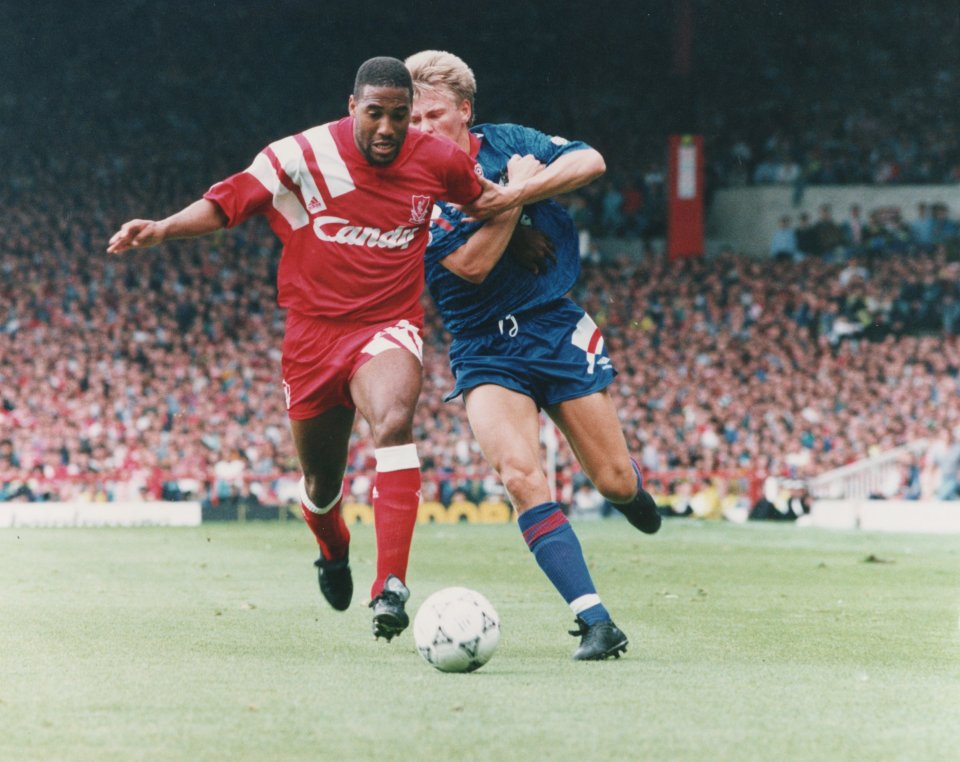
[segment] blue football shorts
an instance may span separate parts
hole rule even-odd
[[[616,374],[607,353],[605,343],[597,326],[586,312],[569,299],[563,298],[532,310],[504,316],[492,324],[451,341],[450,361],[456,387],[443,399],[448,401],[469,390],[485,384],[494,384],[528,396],[541,408],[595,393],[609,386]]]

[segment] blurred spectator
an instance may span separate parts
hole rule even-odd
[[[929,213],[928,205],[924,202],[920,202],[917,206],[917,216],[910,225],[910,232],[912,240],[922,247],[926,248],[933,244],[933,221]]]
[[[819,209],[819,219],[813,227],[811,235],[813,243],[812,254],[832,260],[836,258],[841,252],[844,241],[843,231],[833,218],[832,209],[829,204],[822,204]]]
[[[817,253],[817,249],[818,243],[813,225],[811,224],[808,212],[800,212],[798,219],[798,223],[795,229],[795,236],[796,248],[801,256],[808,256]]]
[[[802,481],[794,479],[787,479],[781,483],[778,478],[771,476],[764,481],[763,494],[750,510],[749,520],[794,521],[810,513],[811,501],[805,485]]]
[[[595,223],[594,216],[585,198],[580,194],[570,194],[566,200],[566,208],[578,231],[580,253],[581,257],[589,257],[594,247],[594,243],[591,231]]]
[[[906,453],[898,459],[897,468],[890,471],[890,481],[882,488],[880,497],[905,500],[917,500],[922,497],[921,466],[918,457],[910,453]]]
[[[957,238],[960,231],[956,222],[948,216],[948,208],[946,204],[941,203],[937,203],[932,206],[931,241],[934,245],[942,244]]]
[[[957,499],[960,495],[960,448],[960,427],[941,430],[926,454],[926,458],[932,469],[935,488],[935,495],[938,499],[947,500]]]
[[[778,228],[774,233],[770,246],[769,252],[771,257],[778,260],[787,261],[792,261],[796,259],[799,253],[797,248],[796,233],[792,226],[792,218],[788,215],[783,215],[780,220],[780,224]]]
[[[603,188],[601,224],[606,234],[620,237],[624,232],[625,224],[622,207],[623,203],[623,196],[616,184],[610,180],[601,184]]]
[[[849,216],[844,222],[842,226],[842,234],[843,244],[850,251],[858,251],[863,241],[863,221],[861,218],[861,208],[859,204],[852,204],[849,211]]]

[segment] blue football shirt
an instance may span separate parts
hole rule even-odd
[[[549,265],[545,273],[533,274],[519,265],[507,253],[499,260],[482,284],[473,284],[459,277],[442,265],[444,257],[459,248],[484,223],[464,221],[464,214],[445,202],[438,202],[439,215],[435,215],[430,230],[430,242],[425,253],[425,271],[427,286],[448,331],[455,337],[468,330],[474,331],[483,324],[493,325],[504,316],[540,306],[563,296],[576,281],[580,268],[578,234],[567,212],[556,202],[549,199],[524,207],[520,224],[528,224],[550,237],[554,244],[557,263]],[[585,143],[549,136],[534,129],[512,124],[474,126],[471,131],[482,141],[476,159],[486,179],[506,184],[507,164],[511,156],[531,154],[546,166],[565,153],[588,148]]]

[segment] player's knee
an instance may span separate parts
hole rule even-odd
[[[400,407],[394,407],[370,423],[372,437],[374,446],[378,448],[396,446],[413,442],[413,411]]]
[[[314,504],[318,506],[326,506],[337,497],[342,487],[342,474],[335,479],[325,475],[317,474],[310,474],[304,473],[304,489],[307,495]]]
[[[541,502],[542,493],[548,491],[545,477],[537,464],[507,459],[500,464],[499,475],[506,491],[510,495],[514,502],[524,506],[532,505]]]
[[[637,494],[637,476],[631,464],[628,460],[626,463],[607,463],[602,466],[597,473],[592,474],[592,479],[597,490],[609,501],[622,503],[630,500]]]

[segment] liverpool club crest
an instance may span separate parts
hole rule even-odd
[[[422,224],[427,220],[427,216],[432,206],[432,200],[430,196],[414,195],[412,198],[412,202],[410,220],[411,224]]]

